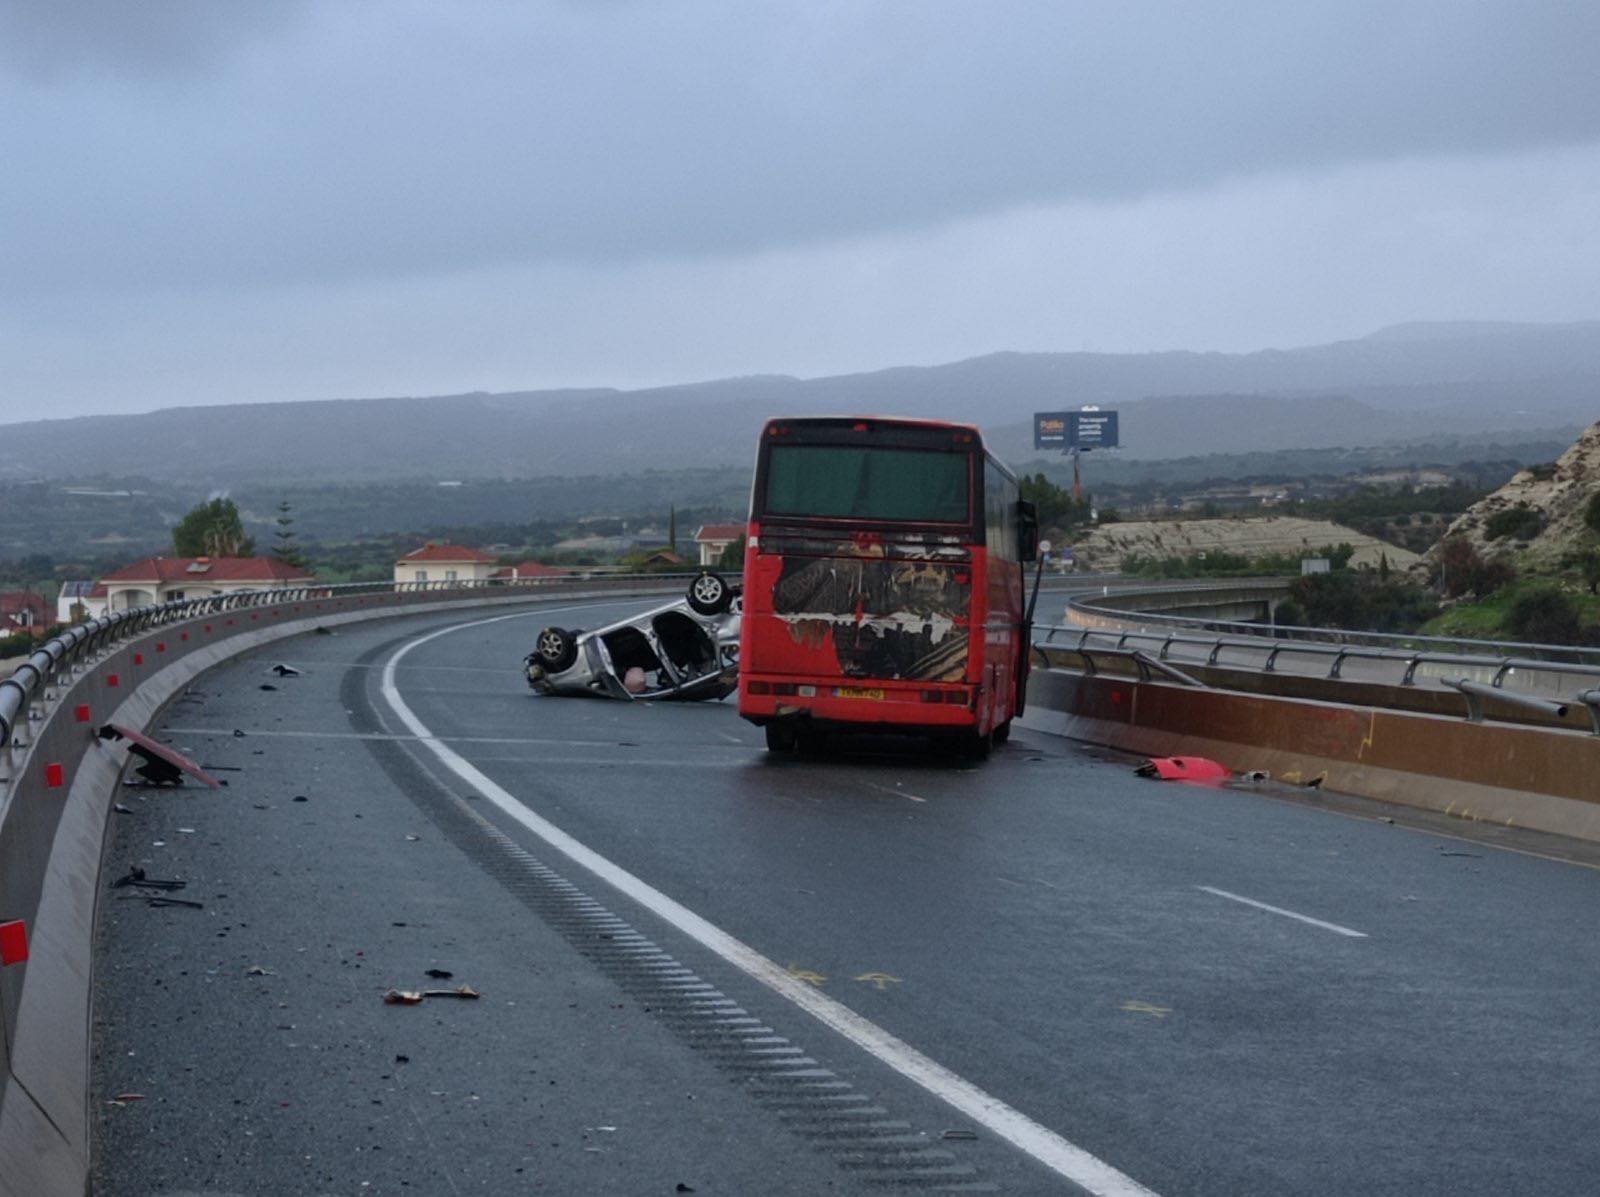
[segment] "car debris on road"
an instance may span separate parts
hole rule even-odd
[[[543,694],[593,695],[629,701],[636,699],[711,700],[724,698],[737,688],[738,649],[742,604],[738,586],[709,570],[692,579],[683,599],[591,631],[550,626],[539,631],[533,651],[523,661],[529,686]]]

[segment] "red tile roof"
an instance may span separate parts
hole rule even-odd
[[[731,542],[739,539],[746,533],[746,525],[734,523],[715,523],[704,525],[694,534],[695,542]]]
[[[243,557],[174,557],[152,556],[120,568],[100,579],[101,584],[124,582],[146,582],[163,583],[184,580],[198,582],[289,582],[311,579],[313,575],[301,568],[289,564],[277,558],[265,556]]]
[[[26,591],[0,592],[0,616],[8,616],[28,611],[32,612],[36,620],[53,619],[53,613],[49,605],[41,595]]]
[[[491,576],[497,578],[528,578],[558,576],[567,576],[571,571],[565,568],[548,565],[537,561],[529,560],[498,570]]]
[[[497,558],[493,555],[478,549],[450,544],[427,544],[399,558],[399,563],[428,562],[469,563],[495,563]]]

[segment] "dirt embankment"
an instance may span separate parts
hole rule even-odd
[[[1189,557],[1212,552],[1223,552],[1253,558],[1281,555],[1309,556],[1326,547],[1349,544],[1356,550],[1350,564],[1376,568],[1385,556],[1391,569],[1406,569],[1420,559],[1416,553],[1330,521],[1282,516],[1118,522],[1098,527],[1077,543],[1074,551],[1082,568],[1114,571],[1129,555],[1147,558]]]

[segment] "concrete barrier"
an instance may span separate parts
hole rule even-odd
[[[1600,738],[1579,730],[1469,722],[1461,718],[1256,693],[1244,693],[1054,668],[1035,670],[1030,678],[1025,726],[1149,756],[1201,755],[1217,759],[1236,771],[1265,770],[1282,780],[1303,783],[1319,779],[1329,789],[1478,820],[1600,841]]]
[[[472,589],[310,596],[215,612],[151,628],[106,647],[48,685],[12,731],[15,742],[0,752],[0,921],[22,920],[30,939],[28,960],[0,969],[0,1197],[82,1197],[88,1186],[92,1121],[88,1107],[93,932],[107,819],[125,761],[125,749],[100,740],[96,730],[108,721],[147,729],[171,700],[205,670],[253,648],[323,626],[467,608],[678,593],[681,579],[618,586],[582,580],[530,589]]]

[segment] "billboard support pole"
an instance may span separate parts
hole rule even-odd
[[[1070,450],[1073,466],[1073,496],[1076,501],[1081,501],[1082,495],[1080,464],[1081,453],[1079,447],[1075,446]]]

